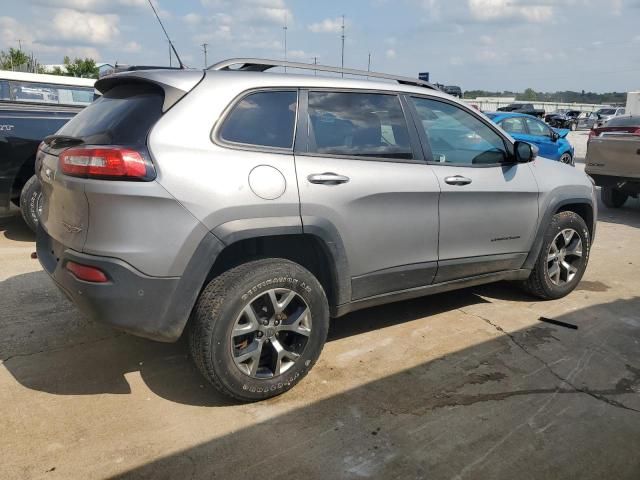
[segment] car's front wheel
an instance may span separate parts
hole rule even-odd
[[[529,277],[524,283],[524,287],[529,293],[544,299],[554,299],[561,298],[569,294],[579,283],[587,267],[590,249],[590,233],[584,220],[577,213],[566,211],[555,214],[545,234],[542,246],[534,267]]]
[[[602,201],[606,207],[611,208],[621,208],[628,199],[628,195],[614,188],[610,187],[602,187],[601,192],[601,197]]]
[[[571,154],[567,152],[560,157],[559,161],[562,163],[563,163],[574,166],[574,160]]]
[[[190,326],[190,348],[192,356],[201,373],[222,393],[242,401],[257,401],[278,395],[290,389],[306,375],[318,359],[326,339],[329,323],[329,311],[327,299],[321,284],[310,272],[298,264],[284,259],[267,259],[248,262],[232,269],[211,280],[201,294],[195,307]]]

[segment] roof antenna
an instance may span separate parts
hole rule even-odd
[[[151,0],[147,0],[152,9],[165,35],[178,61],[180,69],[186,69],[180,58],[177,51],[170,38],[157,12]]]

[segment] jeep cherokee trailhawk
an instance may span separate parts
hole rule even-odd
[[[422,81],[376,73],[253,59],[223,61],[204,71],[186,70],[129,71],[105,77],[95,84],[103,95],[42,144],[36,166],[44,197],[36,250],[42,265],[68,297],[88,316],[136,335],[162,341],[176,341],[187,328],[192,357],[203,375],[222,392],[245,402],[281,394],[301,380],[317,361],[327,335],[329,319],[362,308],[499,280],[521,281],[528,291],[542,298],[560,298],[574,289],[585,271],[595,227],[596,209],[593,183],[577,168],[536,157],[536,148],[512,138],[480,113]],[[344,74],[353,78],[292,74],[303,69]],[[265,73],[269,68],[285,66],[289,73]]]

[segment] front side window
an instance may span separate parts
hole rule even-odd
[[[503,163],[509,158],[503,139],[499,134],[475,116],[455,105],[435,100],[415,97],[413,101],[421,124],[423,128],[435,162],[460,165],[482,165]]]
[[[309,152],[322,154],[395,159],[409,159],[413,157],[409,139],[408,129],[399,98],[395,95],[371,93],[322,92],[309,92],[308,108],[309,116]]]
[[[297,99],[297,91],[264,91],[249,94],[236,104],[225,119],[220,130],[219,137],[226,142],[262,147],[282,148],[291,149],[293,144]]]
[[[551,137],[551,130],[543,123],[534,119],[530,118],[525,118],[526,123],[530,134],[536,136],[544,136]]]
[[[519,117],[515,117],[509,118],[503,120],[500,125],[504,130],[510,133],[517,134],[525,134],[526,130],[524,124],[523,119]]]

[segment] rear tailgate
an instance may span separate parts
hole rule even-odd
[[[586,173],[594,175],[602,175],[629,178],[635,178],[640,179],[640,137],[631,135],[627,136],[613,136],[596,137],[592,138],[589,143],[586,159]]]
[[[74,250],[81,251],[86,240],[89,217],[88,203],[84,190],[84,180],[63,175],[59,170],[58,156],[44,151],[41,149],[38,154],[36,172],[42,185],[43,199],[43,207],[40,222],[47,233],[56,241]]]

